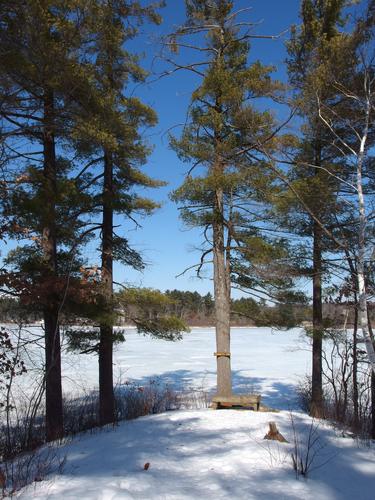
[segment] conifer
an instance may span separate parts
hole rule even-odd
[[[311,274],[313,285],[312,352],[312,392],[311,415],[318,417],[323,416],[322,361],[322,341],[324,334],[324,327],[322,303],[322,285],[327,266],[324,260],[324,252],[337,250],[337,245],[327,237],[322,226],[333,227],[335,218],[340,216],[336,193],[340,187],[335,176],[341,168],[341,163],[345,160],[339,150],[332,144],[330,132],[323,125],[319,116],[316,99],[317,91],[325,104],[333,101],[338,93],[328,84],[326,76],[327,66],[338,40],[345,36],[342,30],[344,19],[343,10],[347,3],[346,0],[302,0],[301,5],[302,24],[298,27],[293,27],[291,39],[288,44],[289,57],[288,62],[289,79],[296,93],[295,103],[304,121],[302,132],[303,136],[295,150],[294,160],[296,167],[291,174],[291,182],[303,199],[303,203],[309,207],[309,213],[302,209],[294,194],[289,195],[293,200],[288,211],[288,224],[301,234],[312,238],[311,258],[312,262]],[[299,216],[293,218],[293,212],[296,208]],[[335,67],[335,72],[340,72],[343,68]]]
[[[76,149],[75,138],[78,128],[78,110],[88,107],[91,93],[90,81],[82,66],[83,50],[88,41],[89,28],[86,1],[41,1],[16,0],[2,5],[2,16],[0,28],[0,61],[2,105],[1,116],[3,127],[4,148],[8,158],[5,183],[7,194],[1,207],[8,237],[18,240],[18,247],[10,252],[7,258],[8,268],[2,273],[1,280],[4,287],[20,297],[22,301],[41,311],[44,319],[45,355],[46,432],[47,441],[63,436],[63,420],[61,374],[60,326],[61,313],[68,302],[81,304],[88,287],[81,281],[79,250],[88,237],[84,219],[90,205],[90,197],[84,189],[84,181],[74,174],[82,168],[80,151]]]
[[[280,240],[276,242],[265,237],[259,225],[264,192],[268,192],[275,180],[267,166],[267,157],[263,150],[274,148],[275,122],[271,112],[256,109],[254,103],[257,98],[274,97],[281,91],[281,85],[271,79],[272,67],[264,66],[258,61],[248,65],[249,41],[255,35],[251,33],[252,24],[238,18],[249,10],[234,11],[233,2],[225,0],[197,1],[187,0],[186,5],[187,21],[169,39],[168,46],[176,56],[174,60],[169,59],[175,70],[191,70],[201,81],[193,92],[188,120],[180,138],[171,137],[171,145],[181,159],[192,165],[183,185],[172,194],[172,199],[181,205],[182,218],[188,225],[203,228],[204,241],[200,263],[196,266],[198,274],[205,263],[213,263],[213,274],[216,326],[217,392],[220,397],[232,394],[230,347],[230,305],[231,287],[235,285],[254,292],[259,287],[263,293],[268,286],[277,287],[270,270],[266,271],[267,266],[274,266],[286,256],[286,242]],[[178,51],[189,49],[201,56],[194,56],[189,64],[178,62]],[[284,280],[279,279],[280,289]]]

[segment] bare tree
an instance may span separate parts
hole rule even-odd
[[[374,341],[370,332],[368,316],[368,295],[366,281],[366,268],[372,264],[373,257],[370,242],[372,213],[366,202],[368,192],[364,169],[369,166],[374,132],[373,122],[375,111],[375,55],[373,50],[370,54],[370,46],[364,48],[359,54],[357,73],[349,84],[335,80],[333,84],[341,96],[342,101],[346,101],[352,115],[352,119],[349,124],[348,116],[342,115],[332,106],[328,106],[322,103],[317,94],[317,102],[319,110],[319,116],[323,123],[331,132],[334,144],[343,152],[348,164],[352,169],[352,182],[345,181],[355,198],[350,201],[351,206],[356,212],[357,243],[355,247],[349,249],[356,264],[355,269],[358,294],[358,323],[361,330],[368,358],[373,371],[375,372],[375,356]],[[340,131],[343,127],[352,129],[349,139],[343,137]]]

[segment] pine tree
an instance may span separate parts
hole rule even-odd
[[[89,199],[84,193],[80,181],[76,181],[73,172],[78,167],[74,159],[78,156],[72,143],[77,122],[77,108],[86,105],[90,92],[90,85],[80,60],[87,30],[84,1],[53,1],[39,2],[21,0],[2,4],[3,13],[0,29],[1,50],[0,55],[2,107],[1,114],[5,140],[4,147],[9,159],[6,181],[8,196],[3,200],[2,209],[8,235],[19,241],[19,246],[7,258],[8,268],[1,276],[3,285],[43,314],[45,337],[46,436],[49,441],[63,436],[60,335],[59,328],[61,311],[67,302],[81,301],[84,291],[79,278],[79,244],[85,243],[82,216],[86,212]]]
[[[337,180],[334,176],[338,169],[337,163],[343,161],[342,154],[332,143],[330,134],[321,123],[316,103],[316,93],[319,89],[322,101],[327,103],[335,99],[337,92],[326,82],[324,70],[338,39],[345,35],[339,30],[343,23],[343,10],[347,2],[343,0],[303,0],[301,4],[301,13],[302,23],[298,28],[294,27],[288,47],[289,55],[288,66],[290,82],[297,92],[297,105],[300,113],[304,120],[303,137],[294,160],[298,166],[295,170],[293,184],[301,195],[310,212],[301,217],[300,224],[295,225],[295,229],[299,229],[300,233],[312,237],[313,324],[312,331],[312,391],[311,414],[320,418],[323,413],[322,367],[322,342],[324,331],[322,304],[322,282],[326,269],[323,254],[335,247],[335,243],[329,240],[321,225],[332,226],[334,218],[332,214],[337,214],[338,208],[335,199],[338,187]]]
[[[109,316],[113,315],[113,263],[114,259],[136,268],[143,268],[142,258],[130,247],[126,238],[117,237],[114,233],[114,213],[121,214],[129,218],[135,212],[151,213],[157,205],[150,200],[141,198],[134,193],[134,186],[156,187],[161,184],[140,173],[138,166],[145,162],[149,149],[140,136],[140,128],[155,124],[156,116],[152,109],[144,105],[136,98],[126,96],[125,89],[130,79],[137,81],[143,80],[146,74],[139,65],[137,56],[126,51],[126,44],[136,36],[140,24],[147,18],[159,24],[160,20],[153,7],[142,8],[138,2],[118,0],[99,2],[98,31],[95,71],[103,101],[106,102],[105,111],[108,118],[105,131],[110,141],[102,141],[103,167],[103,188],[101,196],[102,215],[101,232],[101,277],[103,305]],[[99,387],[100,423],[105,424],[114,421],[113,371],[112,366],[113,324],[107,320],[100,324],[99,361]]]
[[[142,256],[133,249],[127,237],[115,232],[114,217],[121,217],[124,221],[138,224],[137,218],[152,214],[159,205],[150,199],[139,195],[140,188],[155,188],[165,184],[146,175],[141,169],[152,149],[142,137],[143,130],[155,124],[157,119],[155,112],[132,94],[130,87],[131,82],[144,82],[147,73],[140,66],[138,54],[128,51],[128,44],[137,36],[140,26],[147,21],[158,24],[161,20],[155,9],[161,4],[142,7],[138,1],[112,0],[100,0],[91,6],[92,31],[95,35],[95,44],[91,44],[91,71],[95,89],[90,106],[82,115],[82,128],[78,134],[80,146],[87,151],[89,169],[84,172],[89,178],[95,193],[92,199],[91,217],[96,221],[94,227],[100,229],[101,251],[99,309],[91,313],[91,319],[99,323],[100,332],[99,339],[89,333],[89,338],[77,338],[77,332],[71,332],[72,345],[79,349],[84,344],[87,351],[97,350],[99,359],[99,418],[101,426],[115,420],[113,381],[113,343],[119,337],[112,329],[118,316],[116,309],[125,309],[146,294],[153,303],[163,303],[158,294],[134,289],[114,295],[113,265],[115,261],[139,270],[145,269]],[[147,322],[143,316],[129,318],[137,325],[139,331],[163,338],[173,339],[179,337],[182,331],[186,330],[186,325],[172,316]]]
[[[267,167],[267,156],[260,150],[274,147],[274,121],[270,112],[257,110],[253,105],[254,99],[261,97],[273,97],[282,87],[270,78],[272,68],[263,66],[259,61],[248,66],[249,39],[253,36],[247,31],[251,23],[238,20],[238,16],[248,11],[233,12],[233,2],[224,0],[208,1],[186,1],[187,22],[170,37],[168,45],[174,54],[187,48],[206,58],[196,58],[189,64],[169,60],[176,70],[182,69],[191,71],[200,78],[199,86],[193,91],[188,121],[180,138],[171,138],[171,144],[181,160],[193,164],[183,185],[173,193],[172,198],[182,205],[182,218],[189,225],[203,228],[205,240],[200,263],[196,266],[199,273],[203,265],[209,262],[213,264],[217,359],[217,394],[225,397],[232,393],[230,350],[230,327],[231,287],[233,283],[248,289],[260,288],[263,292],[267,287],[267,277],[270,285],[274,285],[266,268],[286,257],[286,241],[278,241],[276,245],[266,238],[259,227],[261,201],[275,179]],[[284,279],[278,279],[281,287]]]

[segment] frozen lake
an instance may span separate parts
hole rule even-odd
[[[262,394],[265,404],[286,409],[295,403],[294,387],[310,372],[311,367],[309,344],[302,330],[277,331],[269,328],[231,328],[233,386],[236,392],[258,392]],[[119,384],[130,380],[142,384],[157,377],[162,383],[168,383],[177,389],[214,391],[216,382],[215,333],[214,328],[193,328],[190,333],[185,334],[183,340],[174,342],[153,339],[136,333],[135,329],[126,329],[126,341],[114,347],[114,381]],[[98,382],[98,363],[96,354],[85,354],[71,353],[64,351],[62,357],[63,388],[65,393],[76,396],[85,391],[97,388]],[[39,364],[42,364],[43,352],[35,347],[34,359],[39,357]],[[31,373],[19,378],[25,385],[26,379],[35,376]],[[35,332],[41,329],[28,329]]]
[[[232,328],[231,333],[233,382],[234,390],[240,392],[260,392],[264,397],[265,402],[280,407],[287,407],[292,403],[291,399],[294,387],[310,370],[311,363],[308,342],[301,329],[285,331],[276,331],[269,328]],[[114,374],[116,382],[122,383],[126,380],[135,380],[142,383],[148,379],[157,377],[179,389],[202,389],[206,391],[214,390],[216,381],[215,332],[213,328],[193,328],[190,333],[185,334],[182,341],[174,342],[153,339],[140,335],[133,329],[126,332],[126,342],[115,347],[114,358]],[[93,388],[97,386],[97,357],[93,355],[68,354],[63,360],[64,389],[79,393],[80,387]]]

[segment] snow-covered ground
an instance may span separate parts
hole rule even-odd
[[[312,452],[316,454],[308,479],[296,479],[292,468],[290,455],[293,448],[293,427],[288,409],[295,408],[294,387],[310,371],[310,353],[299,331],[273,332],[267,328],[251,329],[233,328],[232,333],[232,361],[234,387],[237,392],[260,391],[266,405],[283,410],[278,413],[224,410],[175,411],[125,422],[92,435],[82,435],[60,448],[59,453],[67,458],[63,474],[35,483],[19,493],[19,498],[78,500],[151,499],[254,499],[375,500],[375,446],[365,446],[320,421],[313,437],[317,439]],[[193,329],[180,343],[170,343],[139,336],[133,331],[127,332],[127,341],[116,348],[114,361],[116,377],[122,380],[131,379],[142,383],[156,376],[180,389],[201,388],[209,392],[215,385],[214,331],[210,329]],[[94,356],[68,354],[63,356],[64,391],[78,393],[83,388],[94,388],[97,384],[97,362]],[[312,422],[308,416],[293,410],[295,429],[303,451]],[[262,440],[271,421],[275,421],[289,444]],[[143,470],[146,463],[150,464],[148,470]]]
[[[68,457],[63,474],[29,486],[18,498],[76,500],[155,499],[171,500],[196,499],[247,499],[280,500],[284,499],[325,500],[373,500],[375,481],[375,450],[358,446],[353,439],[341,437],[323,423],[318,430],[319,437],[316,455],[309,478],[297,480],[292,469],[290,455],[294,445],[263,440],[270,420],[276,421],[279,429],[288,440],[294,440],[288,412],[271,413],[225,410],[220,411],[202,410],[198,411],[180,411],[140,418],[103,431],[95,435],[84,435],[59,450]],[[294,417],[297,430],[303,442],[307,438],[310,421],[309,417],[299,414]],[[144,470],[145,463],[149,463],[149,470]]]

